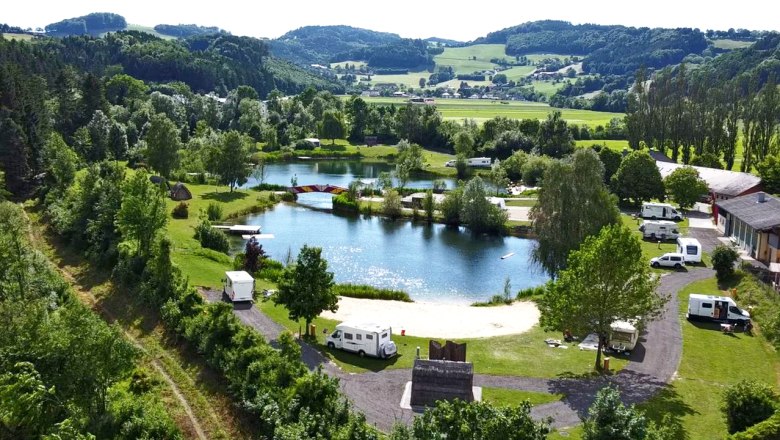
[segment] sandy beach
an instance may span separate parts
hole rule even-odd
[[[474,307],[464,304],[455,304],[424,302],[407,303],[398,301],[370,300],[340,297],[339,310],[335,313],[325,312],[320,316],[341,321],[387,323],[392,327],[394,333],[399,335],[403,329],[407,335],[442,338],[467,338],[488,337],[524,333],[539,321],[539,312],[535,304],[528,302],[517,302],[507,306],[483,307]]]

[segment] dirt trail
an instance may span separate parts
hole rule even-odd
[[[126,330],[120,326],[125,337],[150,360],[151,365],[166,382],[181,405],[187,416],[192,429],[200,440],[209,440],[207,436],[190,405],[178,386],[158,360],[148,352],[142,344],[131,334]],[[99,305],[96,299],[89,291],[85,290],[68,269],[55,264],[53,265],[65,280],[74,290],[81,301],[92,309],[97,312],[109,323],[116,323],[117,319],[112,313]],[[30,242],[35,248],[40,250],[39,240],[35,235],[33,231],[32,223],[26,211],[23,211],[28,223],[28,238]]]

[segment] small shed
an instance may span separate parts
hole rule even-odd
[[[179,201],[188,200],[192,199],[192,194],[188,188],[183,183],[179,182],[171,187],[170,193],[170,197],[172,200]]]
[[[458,362],[443,360],[429,360],[415,359],[412,373],[411,396],[411,406],[433,406],[437,400],[451,400],[458,399],[468,402],[475,401],[473,389],[473,365],[468,362]]]

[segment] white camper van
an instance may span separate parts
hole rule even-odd
[[[474,167],[491,167],[492,163],[491,159],[488,157],[477,157],[475,158],[469,158],[468,161],[468,165]]]
[[[702,260],[702,247],[699,241],[693,238],[681,238],[677,238],[677,253],[683,254],[686,262],[700,263]]]
[[[634,349],[638,340],[639,332],[634,323],[623,321],[616,321],[611,324],[611,329],[610,338],[608,343],[608,347],[618,352],[628,352]]]
[[[689,301],[688,311],[685,317],[691,320],[698,319],[722,321],[744,325],[751,318],[748,312],[738,308],[735,302],[732,298],[728,297],[696,294],[690,294]]]
[[[643,218],[660,219],[664,219],[678,221],[682,220],[682,214],[670,204],[662,203],[653,203],[647,202],[642,205],[641,215]]]
[[[393,356],[397,353],[397,348],[395,344],[391,339],[392,332],[390,326],[382,326],[375,324],[343,323],[336,326],[336,330],[326,338],[326,345],[330,348],[335,348],[353,352],[358,354],[362,357],[366,355],[381,358],[388,358]]]
[[[668,220],[645,220],[639,229],[643,234],[643,238],[649,238],[653,240],[659,239],[662,240],[670,240],[677,239],[680,235],[676,223]]]
[[[223,294],[226,294],[233,302],[246,301],[252,301],[255,285],[255,281],[251,275],[244,271],[225,271],[226,278],[223,281]]]

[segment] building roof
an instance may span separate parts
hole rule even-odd
[[[698,171],[700,176],[707,184],[711,192],[728,196],[737,196],[752,188],[758,186],[761,182],[760,177],[745,173],[706,167],[692,166]],[[663,179],[678,168],[685,166],[685,165],[674,163],[668,163],[656,160],[656,164]]]
[[[232,282],[246,282],[254,280],[250,274],[245,271],[225,271],[226,276],[232,280]]]
[[[754,194],[750,194],[718,202],[717,204],[721,209],[726,211],[746,223],[754,229],[759,230],[766,230],[780,226],[780,199],[764,193],[760,192]],[[758,202],[762,194],[764,197],[765,202]]]

